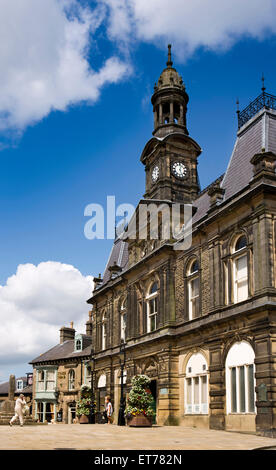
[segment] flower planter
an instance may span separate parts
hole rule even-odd
[[[88,424],[89,422],[89,416],[85,415],[81,415],[79,419],[79,423],[82,424]]]
[[[128,426],[133,427],[150,427],[152,426],[152,422],[151,418],[146,416],[143,414],[138,414],[138,415],[131,417],[128,420]]]

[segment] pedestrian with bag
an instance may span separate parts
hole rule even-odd
[[[20,422],[20,426],[23,427],[24,422],[23,417],[23,410],[26,405],[27,405],[23,394],[20,394],[19,398],[16,400],[15,405],[15,413],[11,420],[10,421],[10,426],[14,425],[13,424],[17,419],[18,418]]]

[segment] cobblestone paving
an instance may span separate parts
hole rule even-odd
[[[276,445],[276,439],[265,438],[253,435],[211,430],[177,427],[130,428],[113,425],[75,425],[51,424],[43,426],[26,426],[22,428],[18,426],[0,426],[0,449],[45,450],[57,449],[108,450],[120,449],[125,450],[131,449],[136,450],[198,450],[202,449],[227,450],[244,450]]]

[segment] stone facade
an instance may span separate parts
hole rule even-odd
[[[35,401],[46,399],[54,405],[54,417],[59,406],[64,408],[64,421],[68,423],[68,406],[76,400],[83,379],[83,368],[89,359],[92,346],[95,363],[93,381],[98,410],[102,409],[105,394],[111,395],[117,422],[120,397],[120,349],[122,341],[125,345],[124,382],[124,395],[129,393],[133,374],[147,374],[151,379],[151,390],[156,402],[156,421],[158,425],[182,425],[255,432],[268,436],[276,436],[276,329],[276,280],[275,276],[276,226],[276,111],[271,100],[266,102],[264,90],[259,102],[267,103],[245,120],[238,130],[236,143],[226,172],[204,191],[200,190],[197,162],[201,152],[200,146],[188,134],[186,116],[188,97],[182,79],[173,67],[170,47],[167,67],[162,73],[153,93],[154,128],[152,137],[143,150],[141,160],[145,167],[146,179],[145,198],[140,201],[139,206],[123,236],[116,238],[103,277],[94,278],[95,286],[92,297],[87,301],[92,307],[86,326],[86,335],[91,344],[77,354],[66,346],[75,336],[69,328],[63,330],[64,352],[57,348],[52,354],[46,353],[32,362],[35,369],[34,388],[40,369],[54,368],[58,399],[53,390],[43,392],[40,398],[36,387]],[[185,211],[180,214],[179,225],[186,228],[191,220],[184,217],[188,206],[192,216],[192,242],[181,246],[181,235],[171,232],[174,218],[164,219],[162,211],[168,210],[171,218],[176,203]],[[75,370],[75,390],[67,390],[69,369]],[[148,205],[155,204],[154,228],[155,238],[150,236],[152,218]],[[146,217],[141,221],[140,205],[146,206]],[[164,222],[169,228],[169,235],[165,237],[163,232]],[[134,222],[143,227],[143,237]]]
[[[239,129],[234,151],[225,175],[219,178],[208,188],[200,192],[197,171],[197,159],[201,152],[200,147],[188,134],[186,122],[187,95],[182,81],[172,65],[170,55],[166,69],[162,73],[152,99],[155,117],[154,137],[147,143],[141,157],[146,173],[146,199],[155,203],[160,208],[161,204],[181,201],[193,205],[192,245],[184,250],[174,250],[174,240],[129,239],[116,240],[110,258],[117,268],[112,276],[106,269],[103,282],[100,278],[89,302],[93,306],[92,315],[87,323],[87,331],[91,331],[96,361],[96,389],[99,376],[106,376],[105,392],[111,395],[117,416],[119,401],[119,350],[123,334],[126,347],[126,379],[125,394],[129,392],[131,377],[135,374],[146,373],[152,380],[152,388],[156,400],[157,422],[160,426],[174,424],[256,432],[270,437],[276,434],[275,375],[275,294],[275,229],[276,203],[275,152],[272,135],[276,135],[276,111],[265,108],[260,111]],[[123,263],[114,253],[124,249],[124,243],[128,243],[129,259]],[[122,333],[122,313],[121,306],[126,301],[126,333]],[[155,327],[151,327],[149,317],[151,308],[156,308]],[[181,108],[181,119],[175,119],[174,110]],[[173,162],[179,163],[179,174],[174,173]],[[155,307],[150,304],[152,298],[156,298]],[[151,286],[156,286],[156,293],[151,293]],[[168,120],[162,120],[165,109]],[[252,364],[246,357],[252,353]],[[173,107],[176,100],[180,108]],[[195,369],[202,366],[201,371]]]

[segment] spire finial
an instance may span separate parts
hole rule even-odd
[[[168,57],[167,66],[170,67],[174,64],[173,63],[171,59],[171,44],[168,44]]]
[[[265,78],[263,72],[262,74],[262,78],[261,78],[263,86],[262,87],[262,92],[264,93],[266,89],[265,84]]]
[[[237,98],[236,103],[237,107],[237,111],[236,111],[238,115],[240,113],[239,106],[239,99]]]

